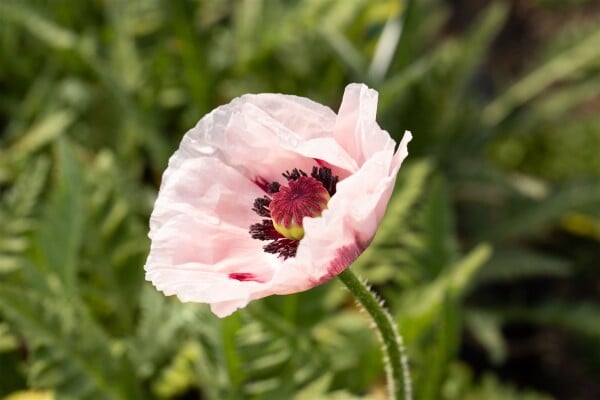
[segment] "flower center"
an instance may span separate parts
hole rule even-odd
[[[282,174],[287,180],[287,185],[282,185],[277,182],[269,183],[263,179],[257,180],[257,184],[271,195],[258,198],[254,201],[252,210],[262,217],[267,217],[260,223],[251,225],[249,232],[252,238],[271,242],[263,247],[265,252],[277,254],[284,259],[295,256],[299,242],[304,236],[304,229],[302,223],[304,217],[320,217],[328,202],[335,193],[338,177],[333,175],[328,167],[313,167],[310,177],[302,170],[295,169]]]
[[[311,177],[300,176],[297,180],[289,181],[288,186],[281,186],[279,192],[274,194],[270,203],[269,208],[275,230],[287,238],[294,240],[299,240],[303,238],[304,232],[302,221],[304,217],[319,217],[324,209],[327,208],[327,204],[330,198],[329,194],[321,182]]]

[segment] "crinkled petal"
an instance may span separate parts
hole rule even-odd
[[[359,165],[363,164],[366,160],[376,153],[385,150],[393,151],[395,143],[388,133],[380,128],[376,121],[378,93],[363,84],[350,84],[346,88],[340,108],[333,133],[333,137]]]
[[[306,99],[301,102],[297,96],[266,94],[246,95],[216,109],[200,120],[196,127],[187,132],[183,139],[176,158],[173,162],[174,167],[184,159],[207,155],[219,158],[226,164],[232,166],[249,179],[261,178],[270,181],[281,180],[281,172],[295,168],[310,169],[316,159],[338,168],[341,175],[345,176],[357,169],[357,164],[344,148],[331,138],[330,133],[335,123],[335,113],[328,108]],[[267,108],[276,103],[276,97],[285,105],[290,106],[290,110],[280,106],[273,110]],[[307,121],[297,115],[294,111],[302,112]],[[324,123],[318,129],[314,128],[320,123]]]
[[[150,238],[159,227],[173,217],[179,215],[201,216],[217,224],[222,221],[241,227],[246,230],[255,220],[255,216],[250,212],[254,199],[263,195],[263,191],[254,183],[250,181],[233,168],[227,165],[217,158],[205,157],[177,159],[177,152],[170,160],[178,159],[175,167],[171,161],[168,168],[164,173],[159,195],[156,201],[150,222]]]

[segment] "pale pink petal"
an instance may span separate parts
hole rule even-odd
[[[255,253],[261,250],[261,244],[257,241],[250,238],[246,229],[222,222],[216,223],[200,215],[182,215],[174,216],[158,229],[152,232],[152,244],[149,259],[152,263],[148,268],[163,265],[169,266],[190,263],[200,263],[212,265],[224,260],[228,261],[235,257],[244,259],[249,258],[259,259]]]
[[[293,118],[279,108],[272,115],[262,107],[275,103],[274,96],[279,97],[284,104],[297,104],[292,110],[299,108],[296,95],[246,95],[216,109],[206,116],[192,129],[186,133],[172,163],[175,167],[184,159],[207,155],[219,158],[225,163],[233,167],[249,179],[260,177],[269,181],[280,180],[282,171],[298,168],[311,169],[315,159],[321,160],[330,165],[338,167],[340,171],[355,171],[356,163],[343,147],[325,133],[330,132],[335,123],[335,114],[328,108],[307,100],[301,103],[301,109],[311,122],[305,123],[296,114]],[[321,119],[326,121],[326,125],[311,135],[306,130],[321,121],[313,115],[321,112],[325,112]],[[283,122],[276,118],[284,118]]]
[[[294,132],[300,137],[305,140],[323,137],[329,137],[332,130],[335,124],[337,116],[335,112],[328,107],[308,99],[292,95],[286,95],[265,93],[267,94],[261,94],[244,96],[248,101],[267,113],[272,119],[277,121],[289,130]]]
[[[151,230],[150,235],[164,223],[174,216],[181,214],[188,215],[200,215],[211,220],[215,223],[222,221],[239,226],[246,230],[255,220],[255,216],[248,212],[251,208],[255,198],[263,195],[262,190],[254,183],[250,181],[233,168],[227,165],[217,158],[208,157],[186,158],[179,158],[177,153],[172,157],[168,168],[164,173],[159,196],[156,201],[150,224]],[[172,164],[177,158],[177,166]]]
[[[349,154],[360,165],[377,152],[384,150],[393,150],[395,145],[389,134],[380,128],[376,121],[376,117],[378,93],[362,84],[350,84],[346,88],[333,133],[333,137]]]
[[[211,311],[218,317],[223,318],[228,316],[238,309],[243,308],[247,305],[250,300],[246,299],[247,300],[234,300],[211,304],[210,307]]]
[[[161,275],[156,277],[157,282],[156,287],[167,295],[176,295],[182,302],[198,302],[211,304],[211,308],[215,314],[220,317],[224,317],[230,314],[238,308],[245,307],[251,299],[250,294],[254,292],[265,284],[253,282],[242,282],[230,279],[225,275],[195,269],[189,266],[189,272],[185,273],[178,269],[172,271],[168,274],[175,276],[168,279],[162,279]]]

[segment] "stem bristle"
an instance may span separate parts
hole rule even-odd
[[[377,336],[381,344],[389,395],[390,400],[398,400],[402,398],[412,400],[412,387],[408,361],[402,339],[391,315],[385,308],[383,299],[370,289],[370,285],[362,278],[355,275],[348,268],[338,275],[340,279],[355,298],[360,310],[368,312],[376,329]]]

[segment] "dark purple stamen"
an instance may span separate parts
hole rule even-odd
[[[269,204],[271,203],[271,199],[267,196],[263,196],[255,199],[254,204],[252,210],[256,212],[259,216],[264,217],[270,218],[271,217],[269,209]]]
[[[330,196],[334,195],[336,191],[336,187],[339,180],[339,176],[333,176],[331,169],[327,167],[316,167],[316,166],[312,168],[311,177],[312,177],[322,183],[324,187],[328,192]]]
[[[254,178],[253,182],[258,186],[265,192],[271,194],[276,193],[278,192],[281,185],[277,182],[273,182],[269,183],[265,178],[258,176]]]
[[[281,238],[272,242],[268,244],[263,247],[264,251],[268,253],[277,254],[285,260],[285,259],[296,256],[297,249],[300,241],[285,238]]]
[[[271,182],[267,187],[269,193],[273,194],[279,192],[280,188],[281,185],[277,182]]]
[[[276,240],[283,237],[279,232],[277,232],[273,226],[272,220],[268,219],[263,219],[261,223],[257,223],[250,226],[249,231],[250,234],[253,239],[263,240]]]
[[[274,229],[271,219],[265,219],[260,223],[251,225],[249,232],[252,238],[265,241],[269,240],[273,241],[263,247],[264,251],[268,253],[278,254],[285,259],[295,256],[299,241],[291,240],[284,237]]]
[[[299,178],[303,176],[306,177],[307,175],[304,171],[294,168],[291,172],[287,171],[281,175],[284,177],[289,181],[293,180],[297,180]]]

